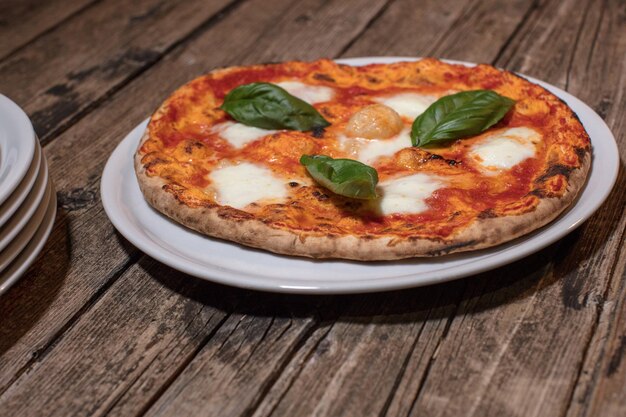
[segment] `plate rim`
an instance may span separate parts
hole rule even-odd
[[[0,273],[10,266],[11,264],[19,255],[30,242],[36,234],[46,215],[48,207],[47,206],[50,196],[53,192],[50,182],[46,181],[45,189],[43,198],[39,201],[33,214],[28,220],[22,229],[9,243],[0,253]]]
[[[20,146],[24,146],[15,165],[11,169],[12,172],[9,177],[0,183],[0,204],[2,204],[13,192],[26,174],[33,158],[37,139],[33,126],[25,112],[14,102],[5,95],[0,94],[0,104],[1,114],[5,116],[8,123],[13,125],[12,127],[17,129]],[[4,153],[0,148],[0,160],[4,159]],[[4,168],[0,166],[0,174]]]
[[[40,170],[36,177],[34,184],[27,194],[26,198],[22,202],[17,208],[13,215],[7,219],[5,223],[0,225],[0,257],[3,250],[10,245],[13,240],[27,225],[30,220],[44,200],[47,191],[49,187],[48,174],[48,167],[43,158],[40,162]],[[4,228],[11,226],[11,229],[3,230]],[[12,225],[10,224],[15,219],[16,223]],[[41,185],[37,185],[37,181],[41,181]],[[34,201],[27,201],[32,197]],[[7,232],[3,236],[2,232]],[[34,186],[38,186],[37,190]]]
[[[513,256],[506,257],[504,261],[490,262],[441,278],[433,278],[416,281],[416,273],[408,274],[388,280],[374,279],[351,281],[318,282],[314,286],[296,282],[291,285],[280,283],[284,279],[249,278],[250,274],[234,271],[220,270],[217,275],[214,267],[210,272],[203,266],[181,258],[177,254],[159,249],[159,245],[148,238],[137,236],[125,229],[124,218],[117,213],[112,200],[108,198],[107,192],[112,173],[118,150],[124,146],[133,148],[137,145],[131,142],[132,135],[139,136],[147,123],[146,119],[129,132],[116,148],[107,161],[101,180],[101,198],[106,213],[113,224],[122,235],[146,254],[163,263],[188,274],[215,282],[236,287],[266,291],[289,293],[324,294],[359,293],[396,290],[405,288],[421,286],[458,279],[469,275],[473,275],[505,265],[532,254],[561,239],[589,218],[604,202],[613,188],[619,169],[619,157],[615,156],[613,178],[600,197],[572,224],[559,230],[552,236],[542,241],[532,234],[512,240],[521,244],[537,239],[539,243],[529,244]],[[522,75],[552,92],[567,102],[573,102],[587,113],[584,117],[593,116],[589,123],[600,123],[600,127],[609,131],[611,140],[608,145],[618,149],[614,136],[606,124],[594,110],[576,97],[556,87],[542,81]],[[392,60],[416,60],[421,59],[416,57],[361,57],[337,60],[344,63],[368,60],[372,63],[397,62]],[[489,249],[496,256],[510,247],[499,245]],[[560,217],[537,231],[553,228]],[[468,261],[452,268],[459,269],[472,262],[471,253]],[[466,65],[477,65],[461,61],[444,60],[442,61]],[[195,233],[181,226],[182,232]],[[132,158],[128,157],[125,162],[131,164]],[[267,256],[282,256],[268,252]],[[232,242],[218,242],[232,246]],[[155,211],[154,215],[163,216]],[[586,182],[581,194],[587,186]],[[587,180],[591,178],[591,171]]]
[[[4,270],[0,272],[0,295],[6,292],[9,288],[15,284],[33,263],[41,252],[51,233],[56,220],[57,206],[57,199],[54,184],[49,177],[49,184],[51,191],[47,209],[41,224],[27,245],[22,250]]]
[[[26,199],[33,187],[40,174],[42,165],[42,150],[38,143],[36,144],[34,157],[29,168],[32,172],[27,172],[22,180],[18,185],[16,189],[7,199],[4,203],[0,204],[0,228],[7,222],[20,207]]]

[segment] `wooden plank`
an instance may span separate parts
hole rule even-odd
[[[469,0],[456,1],[453,8],[446,2],[428,0],[418,3],[407,1],[395,1],[380,19],[346,51],[346,56],[367,56],[376,55],[399,56],[434,56],[440,58],[464,60],[472,62],[492,62],[502,47],[514,33],[517,26],[533,8],[533,2],[526,0],[508,1],[506,11],[502,7],[502,2]]]
[[[447,294],[461,297],[464,282],[408,292],[365,297],[355,297],[350,300],[340,299],[333,302],[342,312],[332,327],[319,343],[305,345],[288,364],[279,378],[259,404],[253,415],[374,415],[388,412],[398,392],[405,392],[404,405],[410,407],[413,394],[410,389],[419,385],[422,376],[429,367],[431,359],[437,350],[439,341],[446,334],[447,321],[457,300],[450,301]],[[196,413],[207,414],[225,404],[220,396],[209,402],[198,394],[215,383],[209,366],[200,365],[202,372],[192,366],[208,362],[201,351],[198,357],[191,362],[190,371],[185,370],[172,386],[147,414],[158,416],[176,415],[188,404]],[[400,387],[398,382],[407,377],[416,385]],[[511,272],[519,268],[511,267],[501,272],[501,278],[512,276]],[[402,313],[392,310],[398,306],[407,310]],[[237,393],[242,388],[236,385],[230,388]],[[510,32],[502,31],[502,38],[506,39]],[[494,57],[500,49],[493,48]],[[371,31],[377,26],[377,22],[371,26]],[[395,3],[388,8],[393,10]]]
[[[253,416],[280,415],[403,415],[410,411],[413,399],[447,330],[447,323],[466,283],[460,282],[400,294],[395,297],[384,294],[353,307],[364,316],[361,320],[352,321],[349,313],[342,314],[325,339],[321,350],[332,352],[318,354],[319,347],[311,347],[311,351],[302,354],[306,359],[292,361],[285,369],[284,373],[260,404]],[[421,35],[419,22],[388,34],[398,16],[410,15],[412,8],[410,2],[395,2],[346,53],[352,56],[362,55],[371,41],[382,42],[381,48],[391,55],[410,55],[416,51],[430,51],[434,42],[427,34]],[[463,7],[448,15],[438,2],[432,2],[433,14],[417,15],[425,22],[441,22],[443,29],[466,14]],[[480,27],[484,19],[488,21],[495,16],[485,13],[495,8],[482,4],[479,12],[471,14],[469,26]],[[461,42],[462,37],[453,30],[449,33],[430,27],[433,32],[445,33],[439,45],[446,45],[445,36],[452,42]],[[406,306],[408,313],[400,320],[384,308],[389,305]],[[470,43],[460,45],[459,50],[467,52],[467,56],[454,56],[458,59],[470,59],[475,47],[471,37],[467,37]],[[506,40],[514,27],[501,25],[496,39]],[[499,272],[501,280],[511,276],[511,271],[520,270],[514,266]],[[492,59],[499,51],[498,42],[494,41],[491,49]],[[365,306],[382,306],[369,316]],[[403,32],[405,42],[393,38],[396,32]],[[410,308],[416,300],[419,311]],[[483,47],[480,52],[488,54],[489,48]],[[444,303],[440,298],[442,293],[447,295]],[[382,339],[375,338],[380,333],[385,334]],[[377,324],[367,326],[369,320]]]
[[[328,22],[338,8],[333,4],[325,4],[315,1],[295,6],[288,0],[274,3],[273,8],[262,8],[260,1],[245,2],[235,15],[226,18],[188,44],[180,47],[94,112],[63,134],[61,140],[52,142],[47,148],[53,176],[69,211],[61,215],[61,221],[71,225],[72,255],[74,262],[71,266],[66,262],[60,265],[43,262],[38,267],[48,271],[35,275],[29,275],[14,288],[5,299],[0,299],[0,309],[4,317],[15,318],[1,324],[4,355],[0,359],[3,372],[0,378],[6,390],[2,402],[20,395],[19,386],[32,378],[42,363],[47,363],[50,353],[65,345],[57,338],[68,329],[78,325],[72,315],[93,309],[107,288],[107,281],[116,279],[119,274],[110,271],[123,271],[126,265],[133,262],[136,250],[113,237],[112,228],[98,203],[96,193],[98,177],[106,158],[122,135],[147,114],[174,88],[208,68],[227,64],[231,60],[240,59],[232,53],[237,50],[242,54],[256,50],[258,41],[264,42],[262,33],[282,19],[294,19],[302,13],[316,11],[308,29],[300,36],[304,39],[316,33],[316,21]],[[128,388],[128,397],[121,397],[111,405],[110,413],[125,414],[128,407],[134,412],[150,401],[161,387],[154,385]],[[347,41],[365,25],[377,9],[369,9],[361,13],[359,25],[348,27],[337,27],[349,32],[328,32],[323,35],[327,44],[334,44],[338,51],[343,46],[335,41],[337,37]],[[53,295],[42,294],[32,290],[39,280],[49,281],[63,275],[66,279]],[[39,314],[36,325],[22,330],[18,328],[20,314]],[[68,246],[54,245],[54,239],[43,258],[62,257]],[[50,399],[41,394],[41,403],[34,401],[21,405],[33,411]],[[124,285],[134,286],[137,279],[124,276]],[[355,15],[359,8],[356,3],[341,2],[344,9],[351,4]],[[223,46],[209,55],[205,52],[216,44]],[[38,359],[29,360],[29,352],[40,352]],[[154,372],[163,364],[155,361]],[[99,243],[89,242],[86,234]],[[42,383],[42,379],[36,377],[32,381]],[[111,120],[119,120],[117,124],[111,126]],[[179,274],[179,280],[190,279]],[[103,323],[88,323],[100,327]],[[91,401],[87,395],[83,401]],[[283,37],[292,36],[284,32]]]
[[[57,416],[102,415],[115,404],[125,387],[121,380],[128,384],[142,377],[143,373],[156,361],[165,366],[175,367],[194,355],[196,346],[201,345],[204,338],[220,325],[227,314],[221,309],[210,305],[222,305],[226,311],[229,301],[223,292],[190,291],[190,280],[180,280],[176,282],[163,282],[152,277],[159,276],[162,266],[153,261],[142,264],[136,264],[125,273],[134,282],[130,289],[119,279],[68,333],[66,337],[44,362],[37,367],[37,373],[46,377],[28,378],[13,385],[2,397],[2,413],[14,415],[36,415]],[[180,293],[184,294],[185,302],[180,302]],[[95,385],[91,382],[95,379],[101,383]]]
[[[577,384],[567,411],[567,416],[618,416],[626,414],[626,400],[624,396],[624,388],[626,383],[626,249],[623,243],[626,237],[622,234],[622,246],[620,250],[617,263],[612,274],[611,285],[606,296],[596,301],[599,312],[597,329],[592,339],[578,378]],[[626,213],[623,213],[621,226],[626,228]]]
[[[626,187],[626,176],[624,169],[626,162],[626,123],[623,114],[626,104],[626,39],[616,34],[623,30],[624,6],[618,1],[593,3],[586,18],[591,29],[582,31],[579,42],[580,46],[572,62],[572,69],[578,76],[569,78],[569,88],[576,94],[584,94],[584,100],[595,108],[612,128],[618,139],[622,164],[618,180],[609,202],[611,210],[615,210],[621,220],[617,225],[608,225],[622,232],[617,249],[617,262],[609,273],[610,285],[606,294],[593,295],[599,314],[597,328],[589,346],[568,411],[567,416],[626,415],[626,400],[624,394],[626,383],[626,281],[625,269],[626,257],[625,235],[626,225],[626,196],[623,191]],[[612,73],[607,80],[605,73]]]
[[[308,352],[318,352],[317,346],[321,346],[321,353],[328,350],[326,344],[321,344],[324,340],[331,340],[330,346],[333,346],[332,342],[335,342],[335,346],[341,345],[342,352],[338,354],[331,350],[331,359],[325,362],[328,368],[333,369],[338,364],[334,361],[351,355],[345,351],[349,347],[343,346],[343,337],[341,336],[343,333],[357,350],[355,354],[359,359],[373,357],[368,355],[373,355],[381,345],[370,343],[371,347],[368,351],[366,341],[371,342],[377,340],[371,337],[372,332],[376,332],[376,326],[364,324],[360,325],[357,323],[369,320],[373,321],[378,320],[384,320],[387,314],[394,315],[384,308],[389,307],[390,299],[385,297],[391,297],[391,295],[381,295],[380,298],[369,298],[368,305],[380,306],[384,307],[366,310],[364,306],[359,306],[360,301],[354,300],[361,300],[361,297],[348,298],[339,297],[336,302],[341,305],[345,304],[347,306],[343,313],[339,315],[337,329],[328,325],[332,333],[329,339],[324,338],[327,328],[321,328],[313,333],[315,343],[305,343],[302,348],[296,352],[293,361],[288,361],[287,367],[284,374],[287,379],[281,377],[275,386],[268,388],[269,392],[267,396],[268,401],[261,401],[260,407],[257,409],[265,415],[265,412],[270,413],[274,410],[282,410],[289,406],[289,402],[282,402],[280,398],[294,398],[294,391],[289,387],[306,385],[299,381],[308,378],[309,381],[314,381],[314,375],[309,373],[309,370],[319,371],[320,367],[314,364],[310,358],[314,356],[308,356]],[[415,308],[407,314],[401,313],[396,313],[402,320],[399,325],[404,325],[405,331],[412,331],[411,336],[416,348],[412,352],[420,352],[421,344],[430,341],[435,342],[434,346],[430,348],[426,348],[426,355],[423,361],[416,359],[414,355],[409,356],[405,355],[405,359],[409,361],[399,361],[395,357],[393,363],[392,368],[397,371],[397,375],[412,375],[410,382],[403,379],[399,381],[391,378],[390,374],[386,374],[383,380],[383,386],[391,392],[390,387],[395,386],[400,393],[407,396],[402,402],[404,404],[408,403],[409,410],[413,396],[420,393],[424,386],[419,382],[424,375],[432,375],[432,372],[428,372],[432,361],[433,365],[442,356],[441,349],[435,348],[439,342],[437,338],[432,338],[433,335],[441,335],[444,341],[448,339],[445,323],[450,312],[444,309],[444,321],[438,320],[442,317],[434,316],[421,316],[415,312]],[[51,389],[50,385],[48,385],[45,378],[46,374],[39,371],[41,366],[51,366],[48,361],[55,355],[60,355],[64,350],[66,346],[74,346],[74,350],[78,346],[82,346],[81,343],[75,341],[85,330],[95,325],[92,321],[95,316],[90,316],[90,321],[85,318],[80,320],[73,324],[70,332],[62,339],[58,341],[54,349],[50,349],[43,359],[41,363],[34,364],[33,368],[29,369],[29,373],[24,375],[10,391],[12,395],[19,395],[19,390],[24,387],[19,384],[32,384],[34,379],[42,379],[41,384],[46,386]],[[509,268],[497,272],[496,280],[490,280],[487,275],[477,278],[477,282],[482,282],[482,285],[491,285],[491,289],[498,280],[498,278],[505,279],[503,285],[505,289],[497,294],[495,303],[491,305],[487,305],[486,308],[497,308],[497,300],[502,300],[507,301],[512,299],[514,300],[518,297],[526,295],[524,288],[512,288],[510,291],[506,290],[507,286],[512,285],[518,281],[515,281],[516,275],[510,273],[520,269],[527,264],[521,262]],[[250,357],[247,364],[257,360],[261,361],[267,358],[267,349],[261,346],[258,339],[254,339],[251,335],[247,340],[244,334],[239,334],[233,340],[242,341],[243,354],[239,356],[228,357],[233,361],[241,361],[245,363],[246,358]],[[200,383],[206,376],[216,369],[217,364],[212,363],[203,367],[202,361],[192,361],[189,367],[184,372],[181,378],[186,378],[194,383],[192,386],[201,386]],[[363,375],[367,375],[365,367],[369,362],[358,367],[352,367],[343,368],[341,372],[338,372],[337,376],[332,376],[336,386],[348,389],[355,389],[356,381],[352,381],[345,375],[351,375],[356,376]],[[393,414],[391,411],[396,409],[395,397],[388,399],[383,403],[373,393],[371,402],[363,405],[356,405],[349,403],[345,406],[351,410],[360,409],[371,409],[366,407],[378,408],[382,411],[389,410],[389,414]],[[142,111],[135,111],[127,106],[122,108],[119,113],[113,111],[108,108],[109,113],[102,113],[102,119],[92,119],[98,121],[97,125],[106,133],[105,124],[110,119],[109,116],[116,116],[120,118],[115,120],[123,120],[124,111],[130,112],[128,117],[138,117]],[[171,372],[177,372],[169,369],[164,373],[159,373],[152,370],[150,371],[163,378],[147,379],[145,385],[149,388],[145,391],[142,391],[141,397],[146,396],[152,397],[160,393],[158,387],[150,387],[150,384],[156,384],[163,380],[167,380],[167,375],[171,375]],[[132,410],[134,397],[117,396],[110,394],[111,390],[105,392],[108,395],[107,399],[109,408],[100,408],[103,412],[110,409],[113,414],[118,413],[117,403],[131,404]],[[473,287],[467,291],[463,306],[468,310],[479,301],[484,308],[486,301],[478,296],[485,293],[477,287]],[[426,296],[432,296],[434,289],[428,289],[426,290],[420,290],[410,291],[405,294],[403,293],[394,300],[396,305],[403,306],[406,298],[410,305],[412,299],[416,298],[415,292],[421,295],[421,291],[425,291]],[[89,369],[89,366],[95,366],[94,361],[103,360],[95,356],[93,349],[82,353],[80,357],[81,365],[86,367],[82,369]],[[178,401],[179,395],[190,396],[194,393],[188,391],[182,386],[177,384],[172,386],[172,390],[166,394],[171,401]],[[392,337],[389,343],[398,346],[405,336],[404,332],[395,331],[392,319],[389,323],[385,323]],[[262,370],[255,369],[255,371],[246,381],[252,384],[258,384],[259,380],[253,378],[258,374],[261,378],[263,383],[267,383],[271,381],[274,376],[265,374],[261,375]],[[220,351],[213,345],[207,343],[206,348],[199,352],[200,357],[216,358],[210,355],[213,353],[217,355]],[[406,322],[411,322],[415,323],[426,322],[426,326],[432,324],[434,329],[431,331],[425,326],[419,337],[415,334],[417,328],[409,326]],[[464,281],[460,283],[448,284],[453,286],[451,287],[446,286],[444,289],[447,294],[448,291],[454,294],[464,294],[462,290]],[[298,335],[303,333],[296,332],[291,334],[287,328],[283,336],[290,336],[290,346],[297,346],[299,342]],[[101,153],[105,154],[111,150],[106,147],[111,145],[98,143],[98,146],[94,146],[99,158],[102,158]],[[225,375],[221,375],[222,381],[226,381],[234,375],[238,375],[238,379],[243,377],[235,372],[240,372],[242,371],[228,368]],[[161,410],[165,413],[172,410],[164,403],[160,402],[149,412],[156,413]],[[132,285],[137,276],[132,275],[139,272],[133,270],[132,274],[130,273],[122,275],[124,278],[122,282],[127,282],[127,285]],[[192,59],[196,59],[202,48],[198,48],[196,52],[190,53],[181,52],[180,57]],[[377,356],[373,356],[374,364],[378,370],[382,368],[384,358]],[[89,170],[83,167],[80,169],[76,169],[76,173],[80,175],[83,180],[88,177]],[[337,410],[338,404],[327,404],[325,409],[319,409],[320,413]],[[232,407],[238,406],[233,402],[237,402],[237,397],[233,398],[219,399],[226,402],[222,403]],[[82,143],[76,136],[71,143],[68,139],[67,148],[68,156],[72,145],[76,148],[76,144]],[[78,129],[73,131],[75,135],[86,134],[89,126],[85,123],[82,130]],[[248,401],[252,401],[253,404],[260,400],[257,396],[263,393],[256,390],[252,398],[246,397]],[[101,222],[105,222],[100,214],[84,220],[90,220],[94,223]],[[539,270],[534,277],[530,280],[530,284],[537,284],[541,271]],[[96,300],[96,304],[93,308],[93,310],[105,310],[107,309]],[[151,290],[141,294],[141,299],[149,298],[153,292]],[[263,353],[257,356],[246,356],[252,351],[255,346],[254,350]],[[113,381],[118,381],[120,389],[126,389],[128,386],[123,384],[127,381],[120,382],[116,379]],[[267,321],[263,321],[262,315],[258,315],[261,317],[261,322],[267,324],[268,335],[272,330]],[[357,337],[363,334],[364,344],[361,345],[356,342],[361,340]],[[412,363],[415,362],[421,364],[414,369],[418,369],[413,373]],[[233,328],[236,330],[237,328],[232,321],[228,323],[229,329]],[[328,400],[330,394],[323,392],[321,397]],[[114,97],[113,105],[122,105],[122,100],[116,101]],[[156,359],[156,365],[164,366],[163,361]],[[254,410],[245,405],[244,409],[246,413]],[[135,392],[136,385],[133,385],[127,392]],[[85,252],[83,256],[97,256],[92,253]],[[123,290],[116,289],[116,294],[125,294]],[[197,389],[194,392],[200,395],[205,391]],[[75,328],[79,326],[86,326],[80,327],[81,331],[75,331],[78,333],[73,333]],[[139,88],[132,92],[136,94],[144,90]],[[541,263],[536,260],[531,260],[531,265]],[[79,208],[78,210],[90,211],[92,208]],[[88,184],[87,191],[93,189],[93,185]],[[372,316],[377,316],[385,314],[383,318],[372,318]],[[201,369],[192,375],[191,369]],[[312,393],[318,395],[322,387]],[[354,312],[350,312],[349,306],[354,306]],[[361,393],[366,392],[367,387],[362,387]],[[323,353],[322,355],[316,355],[315,358],[322,357],[326,357]],[[143,372],[138,378],[142,378],[147,373]],[[105,322],[109,327],[114,323]],[[70,180],[66,180],[65,184],[71,184]],[[96,314],[91,311],[90,307],[88,314]],[[112,302],[109,298],[106,298],[107,303]],[[157,96],[147,99],[151,99],[157,100]],[[123,127],[118,130],[123,131],[127,128]],[[188,277],[179,277],[180,281]],[[192,292],[197,290],[198,288],[194,286]],[[130,354],[131,359],[138,358]],[[118,415],[127,414],[124,412],[120,412]],[[127,98],[124,90],[123,98]],[[505,327],[512,323],[504,323]],[[110,385],[116,383],[109,380]],[[72,190],[66,187],[66,192]],[[543,253],[538,256],[545,256],[546,253]],[[507,275],[511,275],[508,280],[506,280]],[[285,312],[289,312],[291,310],[286,308]],[[317,345],[317,340],[320,340],[320,345]],[[308,391],[302,394],[310,395]],[[68,133],[67,138],[73,137]],[[249,325],[254,326],[252,320]],[[30,281],[36,280],[36,278],[31,278]],[[85,320],[90,325],[85,325]],[[129,86],[129,90],[135,87]],[[93,207],[92,203],[87,207]],[[553,248],[552,252],[559,248]],[[455,285],[461,285],[460,289]],[[137,345],[136,350],[141,349]],[[127,363],[121,366],[129,366]],[[307,405],[311,406],[310,400]],[[109,141],[113,136],[108,137]],[[165,275],[170,276],[166,271]],[[497,292],[498,288],[492,291]],[[258,329],[263,329],[261,325]],[[143,331],[143,327],[138,329]],[[306,372],[301,373],[301,369]],[[409,382],[414,385],[409,386]],[[89,401],[89,396],[85,401]],[[33,392],[32,387],[29,391]],[[208,398],[207,401],[214,399]],[[68,297],[62,300],[68,300]],[[98,385],[100,387],[106,384]],[[37,400],[42,402],[46,400]],[[150,82],[154,82],[153,78]],[[344,324],[343,322],[351,322]],[[57,360],[60,356],[56,356]],[[195,66],[194,70],[198,69]],[[82,296],[78,295],[79,299]],[[285,325],[282,329],[288,326]],[[417,378],[417,383],[414,382]],[[300,354],[307,354],[303,356]],[[385,341],[389,340],[388,337]],[[213,290],[211,285],[211,291]],[[429,340],[427,337],[431,337]],[[99,368],[101,362],[98,365]],[[214,387],[217,385],[211,385]],[[365,319],[362,318],[364,315]]]
[[[225,19],[193,42],[180,47],[148,73],[131,83],[102,107],[82,120],[45,148],[52,178],[54,179],[60,204],[56,225],[39,263],[4,297],[0,297],[0,315],[9,319],[0,321],[0,392],[6,389],[11,382],[33,363],[72,322],[75,315],[91,305],[107,288],[108,283],[138,258],[140,252],[117,235],[102,209],[98,191],[100,176],[106,160],[121,138],[150,113],[175,88],[213,66],[223,65],[232,50],[239,50],[243,53],[254,48],[256,39],[289,4],[287,0],[265,11],[248,6],[234,16]],[[207,55],[204,51],[211,49],[211,43],[225,46]]]
[[[335,305],[344,305],[338,317],[333,320],[332,328],[317,345],[301,349],[306,355],[305,360],[294,360],[289,363],[284,373],[260,404],[253,415],[257,417],[271,415],[316,415],[339,416],[384,415],[389,408],[391,399],[398,395],[398,382],[410,372],[412,378],[420,379],[419,372],[424,372],[437,348],[440,338],[445,332],[447,319],[453,312],[458,301],[455,297],[463,283],[457,282],[428,288],[387,294],[347,297],[333,300]],[[192,395],[193,389],[185,395]]]
[[[0,59],[62,22],[70,16],[83,10],[93,4],[96,0],[41,1],[35,0],[4,0],[0,5],[0,37],[3,41],[0,45]]]
[[[404,369],[404,374],[397,386],[397,395],[392,398],[388,408],[383,408],[380,415],[456,415],[460,414],[489,415],[506,415],[539,409],[538,415],[545,415],[547,409],[564,411],[585,345],[593,329],[593,309],[594,289],[581,287],[580,275],[600,289],[607,283],[597,280],[597,270],[606,271],[615,261],[622,228],[615,224],[623,206],[623,199],[612,199],[604,213],[596,216],[597,224],[590,229],[606,231],[575,249],[569,248],[581,235],[588,236],[584,231],[569,238],[563,247],[554,246],[503,271],[498,270],[467,282],[470,286],[464,295],[459,314],[432,359],[432,365],[424,373],[422,360],[410,360]],[[258,415],[281,414],[291,406],[298,393],[312,403],[318,400],[327,407],[343,404],[341,394],[332,395],[333,389],[316,389],[297,382],[325,375],[323,371],[309,372],[304,368],[294,385],[292,401],[284,400],[283,406],[260,407],[264,412]],[[592,255],[589,245],[595,245],[594,250],[610,254],[600,262],[579,264]],[[296,414],[334,415],[326,409],[302,406]],[[525,16],[524,27],[532,26],[542,9],[532,7]],[[335,391],[350,391],[354,382],[345,382],[338,388],[331,384]],[[567,310],[582,303],[585,311],[578,316]],[[369,403],[373,393],[362,389],[359,397]],[[330,361],[323,370],[330,372],[342,363]],[[574,15],[579,8],[571,1],[565,11]],[[564,259],[555,265],[545,262],[552,256]],[[545,339],[549,339],[548,349],[553,348],[550,356],[542,352],[546,349]],[[548,8],[542,18],[550,19],[554,10]],[[550,323],[542,332],[536,331],[548,318]],[[363,414],[363,407],[349,410],[355,415]],[[605,110],[618,111],[625,106],[616,105]],[[544,58],[545,62],[558,68],[559,64]],[[621,50],[614,54],[615,59],[625,56]],[[392,49],[394,54],[403,54],[402,48]],[[459,54],[465,51],[464,45],[458,45]],[[620,387],[618,378],[613,386],[616,391]],[[564,16],[563,23],[576,22]],[[527,342],[530,346],[527,353],[523,351]],[[529,372],[535,379],[527,380]],[[452,43],[456,36],[448,36]],[[434,380],[438,389],[432,389]],[[520,36],[528,35],[521,30]],[[337,401],[328,401],[329,396]],[[556,393],[556,400],[550,397]]]
[[[97,4],[39,38],[4,61],[0,63],[0,90],[23,107],[30,116],[40,138],[45,142],[84,114],[106,96],[159,59],[167,51],[222,9],[239,0],[220,0],[209,2],[197,0],[178,0],[167,2],[156,0],[142,0],[130,2],[121,0],[113,0]]]
[[[537,286],[519,295],[520,300],[499,305],[499,293],[481,289],[481,281],[470,281],[467,298],[473,300],[464,302],[440,348],[439,355],[444,360],[435,360],[417,398],[411,414],[453,415],[461,413],[465,415],[561,415],[565,413],[598,319],[598,304],[602,303],[612,270],[619,255],[623,237],[623,194],[616,192],[596,215],[579,230],[540,255],[524,263],[525,271],[536,271],[529,277],[523,277],[521,283],[532,283],[534,273]],[[570,63],[575,54],[588,54],[591,50],[581,42],[583,24],[596,28],[598,13],[580,13],[579,1],[549,3],[535,11],[512,44],[518,54],[503,57],[502,62],[510,62],[513,69],[525,72],[531,68],[534,75],[564,86],[569,85],[573,93],[592,103],[604,103],[605,114],[619,113],[623,105],[623,93],[613,86],[623,85],[623,73],[611,71],[605,66],[601,77],[591,84],[588,76],[585,83]],[[609,48],[597,52],[603,62],[622,62],[626,49]],[[598,90],[600,80],[612,87]],[[539,40],[550,38],[550,46]],[[623,174],[618,187],[624,187]],[[622,138],[619,147],[625,148]],[[607,100],[615,106],[606,106]],[[624,127],[616,126],[623,133]]]

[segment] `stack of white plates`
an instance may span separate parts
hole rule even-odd
[[[51,231],[56,213],[56,194],[49,178],[47,163],[30,121],[24,112],[15,103],[0,94],[0,293],[6,291],[26,270],[32,264],[44,245]]]

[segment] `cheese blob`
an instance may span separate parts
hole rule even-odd
[[[263,200],[265,202],[276,202],[284,200],[288,194],[286,183],[274,175],[271,170],[247,162],[236,165],[231,165],[216,170],[211,173],[209,177],[217,194],[217,202],[222,205],[226,205],[239,209],[243,209],[251,203]]]
[[[332,88],[324,86],[319,86],[309,85],[296,81],[284,81],[275,84],[287,91],[290,94],[310,104],[329,101],[333,98],[334,92]]]
[[[267,130],[245,125],[240,123],[232,122],[228,121],[217,125],[214,128],[214,132],[218,132],[219,136],[229,142],[234,148],[241,148],[245,146],[249,143],[257,140],[276,132],[276,130]]]
[[[344,136],[339,137],[340,145],[342,149],[350,154],[350,158],[355,159],[366,164],[371,165],[376,162],[379,158],[386,156],[391,156],[400,150],[411,146],[410,131],[404,128],[398,135],[388,139],[377,139],[351,138]]]
[[[534,156],[536,151],[536,145],[541,138],[540,134],[534,130],[526,127],[517,127],[503,130],[490,135],[472,147],[469,155],[481,165],[486,168],[491,169],[509,169],[525,160]]]
[[[428,206],[425,200],[431,196],[433,192],[445,185],[438,177],[423,173],[420,173],[393,179],[379,184],[382,196],[378,203],[379,205],[378,210],[382,215],[399,214],[417,214],[427,210]]]
[[[376,101],[385,105],[393,109],[399,114],[412,120],[424,112],[431,104],[437,100],[437,97],[429,95],[414,93],[402,93],[394,95],[377,98]]]
[[[345,129],[344,130],[347,135],[351,137],[359,137],[371,139],[389,138],[398,134],[404,126],[403,121],[400,116],[396,111],[385,105],[381,104],[374,104],[363,107],[351,116]]]

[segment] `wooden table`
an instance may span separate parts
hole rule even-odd
[[[308,416],[626,416],[626,252],[625,177],[623,168],[611,197],[593,217],[572,234],[541,252],[508,266],[462,280],[424,288],[381,294],[344,296],[299,296],[259,293],[212,284],[172,270],[140,252],[117,233],[105,215],[99,197],[99,181],[106,159],[121,139],[179,85],[215,67],[291,59],[384,55],[431,56],[489,63],[536,77],[565,89],[587,102],[604,118],[617,137],[623,155],[626,144],[626,3],[622,0],[516,0],[512,1],[372,0],[179,0],[35,1],[3,0],[0,4],[0,91],[20,104],[31,116],[46,153],[59,196],[59,211],[53,233],[41,257],[22,280],[0,299],[0,416]]]

